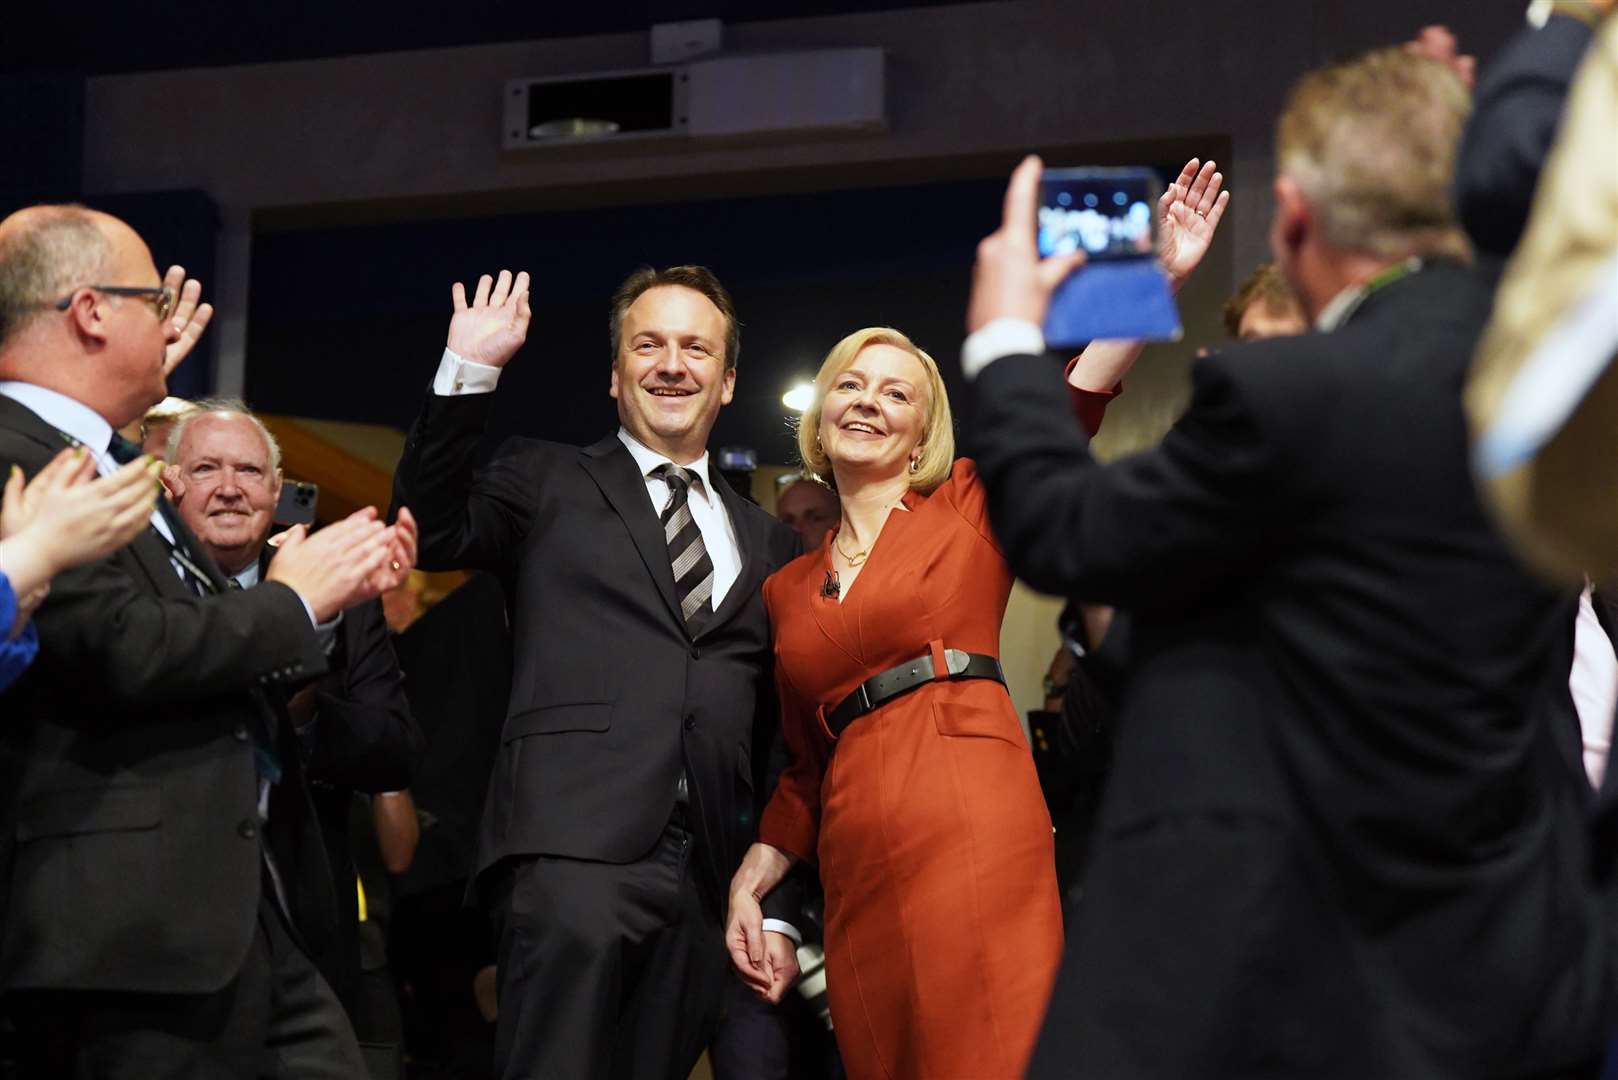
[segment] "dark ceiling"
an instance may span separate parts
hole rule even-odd
[[[25,33],[7,34],[10,46],[0,54],[0,72],[70,71],[91,74],[297,60],[346,55],[647,30],[652,24],[709,17],[737,23],[899,8],[940,6],[949,0],[773,0],[766,4],[736,0],[599,0],[574,4],[510,0],[461,0],[455,3],[417,4],[371,0],[221,2],[217,0],[166,0],[159,4],[94,0],[83,4],[38,5],[19,20],[30,25]],[[8,15],[8,31],[22,28]]]

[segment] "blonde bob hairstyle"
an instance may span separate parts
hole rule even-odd
[[[799,419],[797,438],[800,455],[806,472],[835,489],[833,470],[821,444],[819,433],[824,399],[835,379],[851,366],[862,351],[871,345],[889,345],[917,357],[926,372],[925,420],[918,446],[917,468],[909,474],[910,488],[924,494],[930,493],[950,476],[955,456],[953,421],[945,386],[935,360],[900,331],[885,327],[869,327],[852,332],[832,347],[815,378],[813,402]]]

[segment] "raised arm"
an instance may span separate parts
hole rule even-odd
[[[1590,0],[1581,3],[1552,5],[1554,12],[1542,29],[1524,29],[1484,71],[1475,91],[1472,115],[1463,134],[1455,166],[1456,207],[1462,224],[1478,251],[1503,258],[1514,250],[1525,228],[1539,178],[1557,133],[1573,76],[1592,36],[1591,20],[1612,10],[1614,0]]]
[[[474,457],[485,430],[498,376],[525,341],[531,315],[528,274],[503,271],[496,277],[482,276],[470,303],[461,282],[452,286],[453,312],[440,365],[423,409],[409,433],[394,479],[394,505],[407,503],[415,510],[421,527],[420,563],[426,569],[480,568],[500,571],[520,538],[526,522],[526,484],[496,463],[474,481]]]
[[[1224,177],[1212,159],[1203,164],[1195,157],[1187,162],[1174,182],[1166,188],[1159,201],[1159,262],[1170,277],[1172,289],[1177,293],[1204,258],[1229,202],[1230,193],[1222,190]],[[1114,390],[1141,355],[1144,341],[1102,339],[1090,343],[1068,369],[1068,383],[1073,391],[1106,394]],[[1075,407],[1085,417],[1088,407],[1075,396]],[[1087,426],[1093,435],[1099,426],[1099,416]]]

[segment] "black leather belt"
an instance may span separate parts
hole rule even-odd
[[[937,678],[933,657],[930,653],[887,669],[862,683],[825,717],[826,728],[837,739],[853,721],[887,702]],[[996,657],[945,648],[944,653],[948,669],[947,677],[952,680],[976,678],[991,679],[1004,685],[1005,680],[1001,664]]]

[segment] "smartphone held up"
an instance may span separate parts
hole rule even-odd
[[[1070,168],[1046,170],[1042,176],[1037,214],[1037,244],[1041,257],[1084,251],[1088,262],[1062,282],[1053,294],[1043,333],[1049,345],[1073,348],[1099,338],[1173,341],[1181,336],[1182,329],[1169,278],[1156,262],[1159,226],[1155,208],[1164,188],[1156,172],[1148,168]]]

